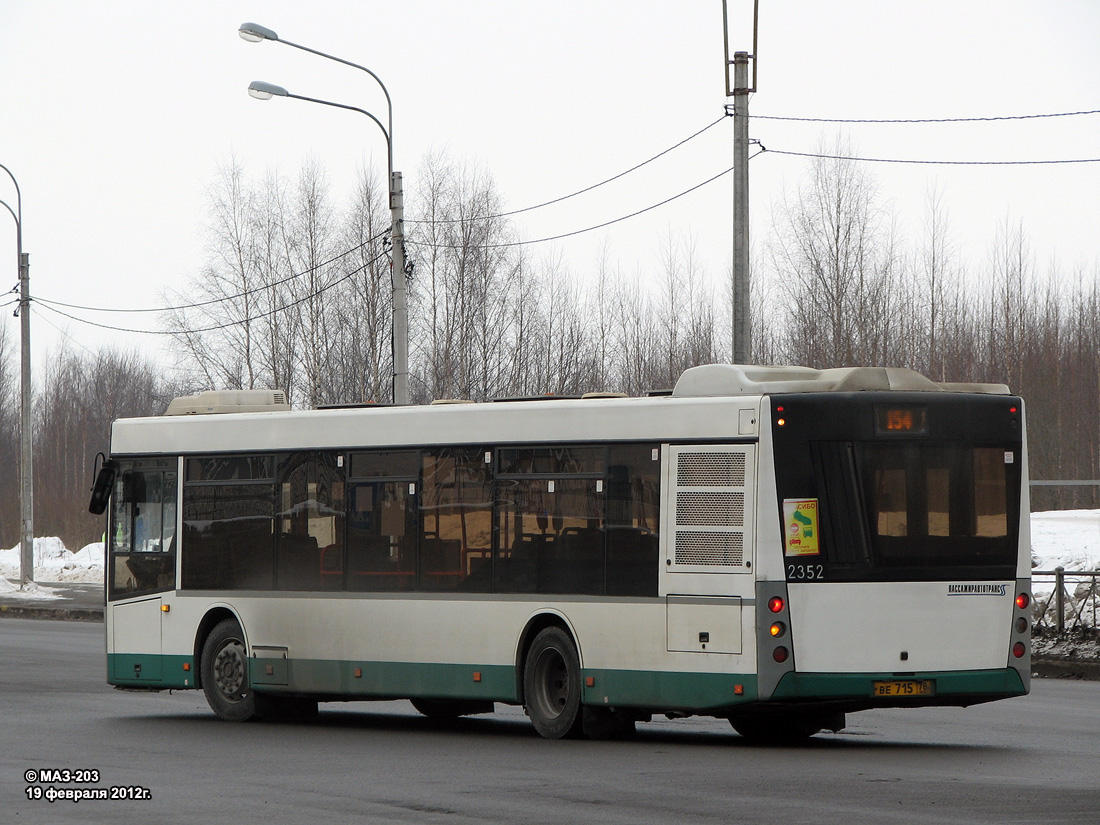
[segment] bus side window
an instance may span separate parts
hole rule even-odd
[[[116,481],[110,527],[110,568],[109,589],[112,598],[175,588],[176,472],[157,469],[129,469],[122,472]]]
[[[656,460],[657,450],[654,444],[611,445],[609,452],[607,507],[607,595],[656,597],[658,590],[659,553],[658,542],[660,499],[660,463]]]

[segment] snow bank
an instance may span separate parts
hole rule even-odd
[[[87,545],[77,552],[70,552],[58,537],[47,537],[34,539],[34,579],[38,582],[80,582],[102,584],[104,577],[104,546],[102,541]],[[0,550],[0,594],[33,599],[61,598],[53,588],[34,583],[28,589],[20,590],[18,583],[20,579],[20,548],[17,544],[14,548]]]
[[[1088,571],[1100,569],[1100,510],[1067,510],[1033,513],[1031,517],[1031,530],[1033,565],[1035,569],[1051,571],[1060,566],[1067,570]]]

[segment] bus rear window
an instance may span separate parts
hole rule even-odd
[[[909,443],[870,443],[862,445],[860,473],[875,566],[908,566],[994,564],[1009,564],[1015,557],[1015,547],[1009,534],[1014,499],[1018,492],[1013,453],[1001,447],[978,447],[956,444]]]

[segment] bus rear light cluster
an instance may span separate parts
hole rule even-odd
[[[1030,605],[1030,595],[1025,591],[1021,591],[1015,598],[1014,603],[1018,613],[1013,623],[1015,634],[1026,637],[1015,642],[1011,649],[1012,656],[1017,659],[1022,659],[1028,652],[1028,638],[1031,627],[1026,611]]]
[[[793,644],[788,601],[786,591],[761,599],[761,604],[766,604],[767,610],[760,615],[759,636],[762,657],[770,656],[774,663],[785,666],[783,670],[793,667]]]

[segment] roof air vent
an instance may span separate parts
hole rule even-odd
[[[291,409],[286,399],[286,393],[281,390],[220,390],[202,392],[196,395],[176,397],[169,405],[164,415],[186,415],[286,411]]]

